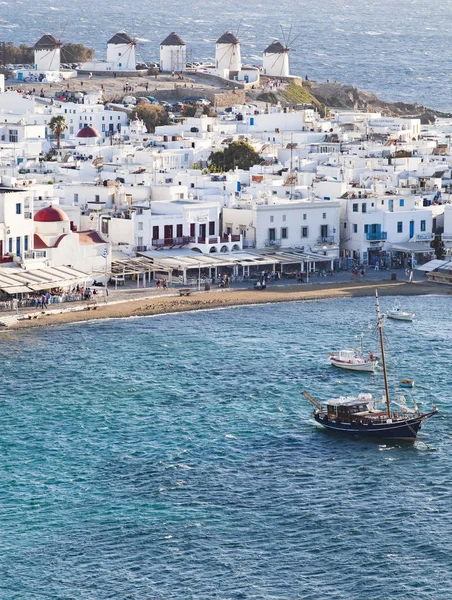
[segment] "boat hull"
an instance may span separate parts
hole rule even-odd
[[[401,421],[389,423],[377,423],[373,424],[355,423],[346,423],[335,420],[330,420],[317,412],[313,415],[317,423],[329,430],[341,435],[379,439],[389,439],[410,442],[414,442],[423,421],[428,418],[434,415],[437,411],[421,415]]]
[[[387,313],[387,317],[391,319],[405,321],[413,321],[414,317],[414,314],[406,313],[402,313],[396,314],[398,313],[392,313],[388,311]]]
[[[335,367],[347,370],[362,372],[375,372],[376,362],[358,363],[350,363],[338,360],[336,360],[332,357],[330,360],[331,365],[335,366]]]

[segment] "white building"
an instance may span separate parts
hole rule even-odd
[[[23,254],[33,250],[33,235],[34,231],[33,216],[33,194],[29,189],[21,190],[18,188],[0,186],[0,257],[7,255],[18,258],[23,257]]]
[[[223,209],[223,228],[226,233],[239,234],[243,236],[244,247],[304,248],[305,252],[323,254],[336,259],[339,255],[339,229],[340,207],[339,201],[307,200],[287,200],[279,198],[270,198],[265,201],[245,201],[237,202],[235,206]]]
[[[281,44],[279,41],[275,40],[265,49],[263,56],[263,74],[276,77],[287,77],[290,75],[289,68],[289,49]]]
[[[92,230],[82,231],[75,231],[67,214],[59,208],[51,205],[39,210],[34,217],[35,232],[34,237],[34,250],[43,252],[50,266],[66,265],[86,273],[101,272],[105,269],[104,251],[108,251],[108,244],[101,238],[97,232]]]
[[[160,69],[164,72],[173,72],[171,71],[180,72],[186,70],[186,44],[179,35],[172,31],[160,44]]]
[[[350,257],[372,266],[377,262],[386,262],[396,253],[411,255],[411,253],[428,255],[434,252],[429,245],[434,238],[433,230],[433,219],[443,212],[444,206],[436,206],[424,207],[421,198],[411,195],[402,197],[392,196],[376,196],[368,194],[366,190],[357,191],[350,196],[341,200],[341,252],[343,257]]]

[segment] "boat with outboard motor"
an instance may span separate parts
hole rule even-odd
[[[438,409],[433,405],[433,410],[427,413],[422,413],[415,402],[413,409],[407,407],[405,399],[402,395],[398,402],[393,401],[393,405],[397,405],[397,410],[393,410],[390,398],[383,335],[383,317],[380,312],[378,292],[376,290],[376,309],[381,351],[382,369],[384,380],[385,391],[381,398],[374,397],[372,394],[362,393],[355,397],[344,397],[328,400],[325,405],[318,401],[307,391],[302,393],[314,406],[313,416],[315,421],[327,429],[341,434],[374,438],[380,438],[414,442],[422,423],[437,413]]]
[[[374,373],[378,363],[377,357],[370,352],[367,357],[364,354],[363,340],[364,334],[361,332],[361,348],[360,352],[353,349],[345,349],[335,353],[330,351],[330,364],[338,368],[354,371],[363,372],[369,372]]]
[[[400,302],[396,299],[394,302],[392,309],[387,309],[386,313],[387,317],[396,320],[409,321],[413,321],[415,317],[415,313],[402,310]]]

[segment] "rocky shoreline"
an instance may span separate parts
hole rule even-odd
[[[321,103],[331,108],[337,108],[347,110],[354,110],[376,112],[381,112],[384,116],[399,117],[420,118],[423,124],[429,124],[434,122],[436,118],[452,118],[452,113],[444,113],[416,103],[413,104],[401,102],[387,102],[380,99],[374,94],[370,92],[359,90],[356,86],[333,82],[325,82],[309,81],[302,83],[308,86],[311,94]]]

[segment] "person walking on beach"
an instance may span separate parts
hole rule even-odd
[[[163,279],[163,286],[162,286],[165,291],[167,288],[167,280],[165,279]]]
[[[160,279],[158,279],[156,283],[156,287],[159,291],[160,287]]]
[[[43,293],[41,296],[41,306],[43,309],[48,307],[46,300],[46,297]]]

